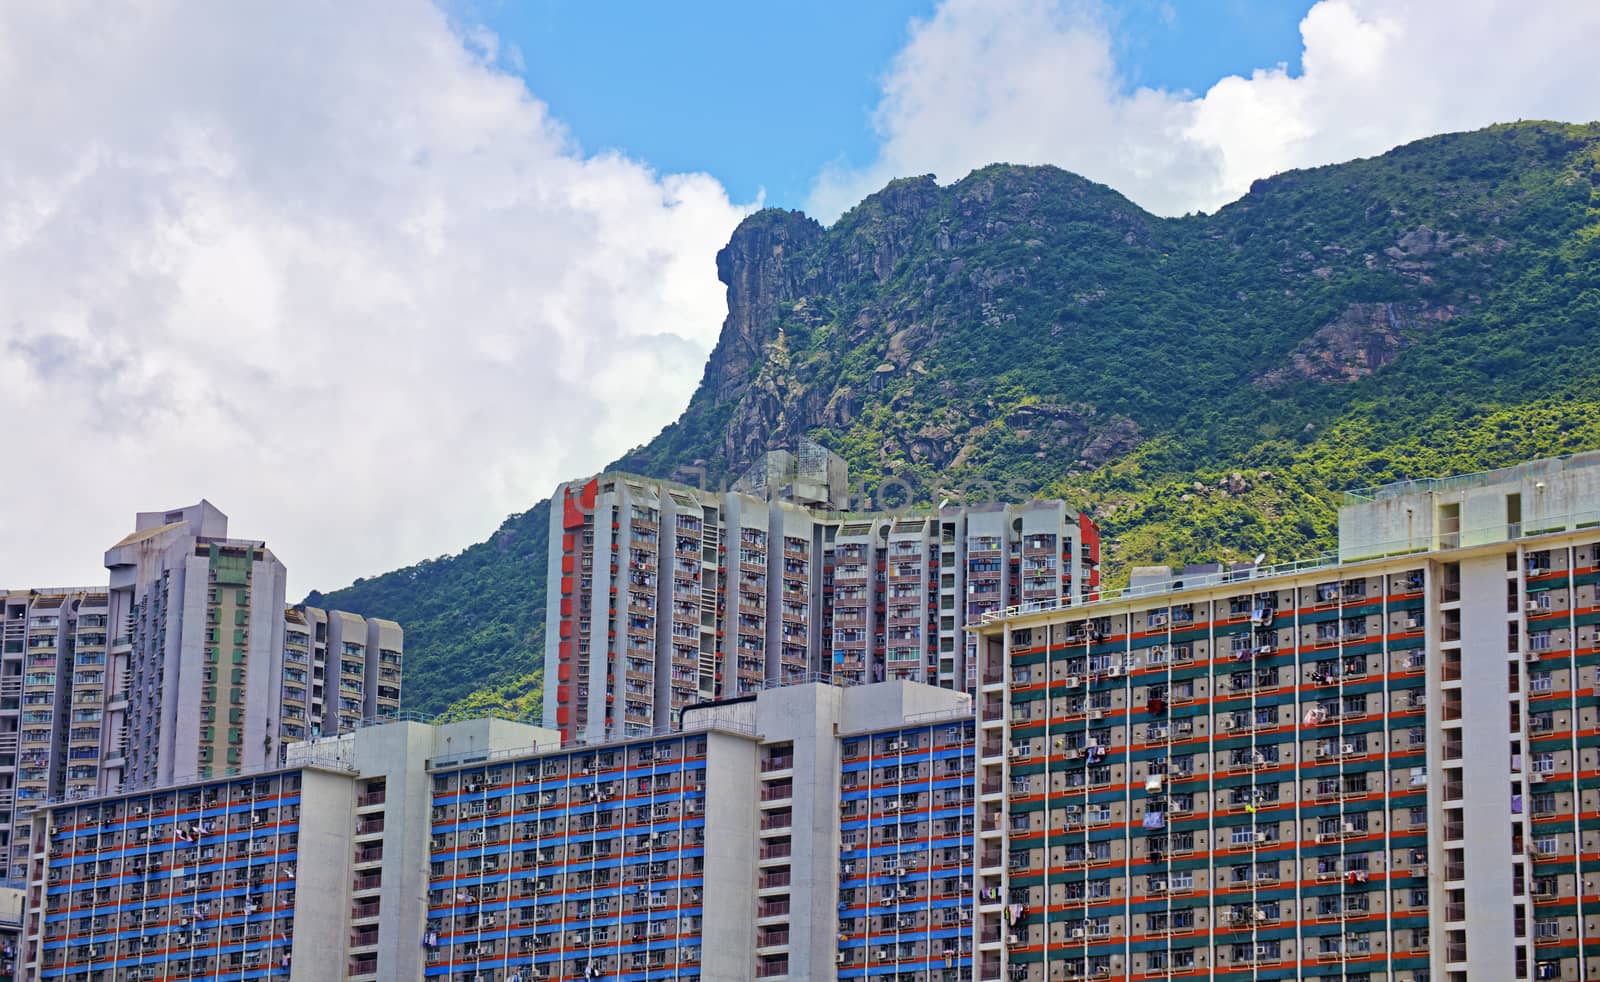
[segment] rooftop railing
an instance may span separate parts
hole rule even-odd
[[[1502,468],[1440,478],[1424,478],[1404,480],[1382,485],[1346,491],[1343,499],[1346,505],[1391,499],[1413,494],[1448,491],[1484,486],[1600,465],[1600,452],[1586,451],[1553,458],[1538,460]]]
[[[1066,596],[1012,605],[980,615],[979,627],[1016,617],[1074,609],[1086,610],[1085,616],[1097,616],[1095,611],[1117,601],[1174,593],[1186,589],[1251,582],[1386,559],[1517,540],[1591,528],[1600,529],[1600,508],[1565,514],[1531,517],[1520,523],[1498,523],[1437,533],[1430,540],[1427,536],[1360,544],[1360,553],[1342,561],[1338,552],[1320,554],[1310,559],[1185,574],[1114,590],[1102,588],[1090,602]]]

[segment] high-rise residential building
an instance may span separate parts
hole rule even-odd
[[[1600,453],[1486,473],[1351,492],[1340,514],[1339,554],[1282,566],[1135,570],[1130,588],[1071,609],[998,611],[981,630],[978,888],[977,979],[1145,979],[1195,975],[1221,979],[1572,980],[1600,978],[1600,707],[1596,674],[1600,669]]]
[[[112,646],[112,681],[104,707],[101,788],[166,786],[186,779],[259,770],[277,763],[284,642],[285,568],[261,541],[228,539],[226,516],[206,501],[186,508],[138,514],[134,531],[106,551],[105,563],[110,572],[111,620],[118,642]]]
[[[13,842],[15,821],[37,805],[56,795],[92,793],[98,786],[104,695],[107,684],[109,600],[105,588],[82,587],[0,591],[0,732],[0,854],[6,858],[7,876],[20,877],[27,854],[26,841]]]
[[[445,979],[642,979],[863,978],[889,971],[908,982],[955,978],[970,961],[970,914],[973,859],[973,726],[970,697],[917,683],[852,686],[801,684],[685,711],[682,730],[669,734],[534,754],[435,762],[427,977]]]
[[[204,501],[191,507],[137,515],[135,530],[106,552],[108,586],[0,591],[0,852],[15,877],[26,860],[27,814],[41,802],[262,769],[281,763],[287,742],[348,730],[359,720],[397,711],[404,636],[396,623],[334,611],[283,607],[285,568],[260,541],[227,539],[227,517]]]
[[[429,819],[427,761],[473,747],[530,747],[558,742],[553,732],[495,719],[439,725],[395,722],[289,747],[287,764],[244,776],[214,778],[48,806],[44,823],[35,823],[29,906],[23,926],[26,979],[204,979],[386,980],[422,978]]]
[[[396,622],[335,610],[331,611],[300,604],[285,611],[284,658],[280,738],[282,743],[347,732],[364,720],[393,715],[399,711],[404,632]]]
[[[804,684],[689,710],[676,733],[563,749],[555,732],[510,722],[388,723],[291,747],[285,768],[52,806],[35,836],[24,954],[29,978],[385,980],[641,979],[862,978],[889,973],[912,982],[970,978],[974,850],[974,724],[970,697],[918,683],[848,687]]]
[[[545,716],[569,736],[600,739],[669,727],[677,711],[698,701],[748,694],[767,686],[818,677],[859,682],[905,679],[968,691],[974,684],[975,647],[965,625],[994,610],[1017,603],[1050,604],[1092,596],[1098,585],[1099,538],[1092,522],[1060,501],[954,506],[892,514],[847,512],[844,463],[813,446],[802,456],[775,452],[729,491],[709,492],[676,483],[616,473],[560,486],[553,497],[546,620]]]
[[[29,978],[319,978],[480,980],[893,978],[899,982],[1173,979],[1447,982],[1600,979],[1600,496],[1600,452],[1486,473],[1351,492],[1341,513],[1338,553],[1294,564],[1138,568],[1127,589],[1039,598],[1021,590],[1029,547],[1021,510],[999,511],[1019,545],[990,592],[973,628],[976,696],[907,680],[800,682],[679,706],[657,732],[596,741],[502,721],[382,724],[290,747],[286,767],[49,805],[31,828],[23,959]],[[952,537],[961,562],[993,562],[986,523]],[[881,537],[886,627],[894,529]],[[1058,540],[1030,555],[1060,557]]]

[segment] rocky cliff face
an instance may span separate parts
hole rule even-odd
[[[1345,383],[1366,377],[1394,362],[1408,346],[1433,329],[1453,318],[1457,312],[1454,306],[1431,307],[1426,301],[1393,303],[1353,303],[1346,307],[1336,318],[1320,327],[1290,353],[1288,364],[1271,370],[1257,380],[1263,388],[1272,388],[1298,381],[1325,383]]]
[[[1304,397],[1297,384],[1350,384],[1382,373],[1428,336],[1480,304],[1515,250],[1526,194],[1493,191],[1527,167],[1549,167],[1585,141],[1542,138],[1511,129],[1438,139],[1426,152],[1404,147],[1389,157],[1275,177],[1217,215],[1157,219],[1109,189],[1054,168],[993,166],[943,188],[928,176],[895,181],[826,228],[796,212],[766,211],[749,217],[717,258],[730,312],[701,387],[684,418],[621,465],[662,472],[692,459],[722,474],[734,473],[768,447],[809,435],[846,453],[859,472],[910,478],[927,492],[971,480],[1054,480],[1116,461],[1186,418],[1271,416],[1273,428],[1323,426],[1329,406]],[[1455,159],[1472,154],[1472,180],[1418,171],[1419,158]]]
[[[718,279],[727,286],[728,314],[710,359],[704,383],[718,400],[737,399],[748,386],[768,347],[776,338],[776,321],[780,308],[802,295],[806,251],[824,234],[820,224],[798,212],[767,210],[743,222],[716,257]]]
[[[826,228],[793,211],[751,215],[716,259],[730,309],[701,386],[680,418],[613,466],[662,477],[696,464],[713,480],[734,475],[766,448],[806,435],[844,455],[867,491],[891,474],[923,500],[1058,494],[1082,503],[1103,524],[1110,576],[1135,563],[1303,556],[1329,547],[1339,490],[1394,479],[1471,471],[1600,445],[1600,344],[1600,125],[1523,124],[1428,139],[1373,159],[1275,176],[1215,215],[1157,219],[1109,189],[1053,168],[989,166],[948,187],[924,177],[895,181]],[[408,707],[432,711],[476,682],[513,695],[536,683],[542,621],[529,608],[544,588],[544,503],[477,548],[364,581],[325,598],[330,605],[398,619],[407,627]]]

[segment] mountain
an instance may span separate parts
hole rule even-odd
[[[988,166],[945,188],[928,176],[895,181],[826,228],[797,212],[766,210],[745,220],[716,259],[730,310],[700,386],[682,416],[614,466],[664,478],[695,467],[714,483],[735,474],[762,450],[806,435],[847,457],[865,495],[885,504],[1052,494],[1083,502],[1105,529],[1109,573],[1140,562],[1302,556],[1330,547],[1341,490],[1392,479],[1463,472],[1600,445],[1600,124],[1524,123],[1426,139],[1371,159],[1276,175],[1215,214],[1160,219],[1108,188],[1052,167]],[[532,706],[541,646],[546,503],[540,503],[464,553],[358,582],[321,602],[398,619],[407,628],[406,704],[435,711],[461,699]]]

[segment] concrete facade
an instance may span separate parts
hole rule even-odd
[[[971,902],[973,733],[970,697],[923,684],[899,682],[853,687],[805,683],[685,710],[681,730],[635,739],[473,759],[435,758],[427,977],[456,980],[705,978],[709,979],[864,977],[891,967],[898,977],[923,982],[970,968],[970,923],[955,908]]]
[[[550,730],[497,720],[477,720],[438,725],[396,721],[290,747],[288,766],[252,774],[51,805],[35,824],[24,951],[28,979],[221,979],[369,980],[422,977],[429,818],[429,760],[445,754],[490,754],[512,747],[551,745],[559,738]]]
[[[967,692],[974,687],[975,643],[964,625],[1013,604],[1055,604],[1092,597],[1098,586],[1099,533],[1088,519],[1058,501],[945,507],[923,512],[851,514],[832,510],[842,500],[843,464],[811,463],[806,480],[793,478],[794,460],[781,458],[732,490],[713,492],[632,475],[611,474],[561,485],[553,497],[547,570],[546,634],[544,715],[570,736],[606,740],[670,727],[674,712],[693,703],[754,693],[768,685],[823,678],[857,683],[904,679]]]
[[[1352,492],[1340,516],[1340,557],[1270,568],[1142,569],[1132,588],[1069,611],[1002,610],[981,627],[979,887],[978,948],[977,979],[1146,978],[1197,972],[1219,979],[1574,980],[1600,978],[1595,850],[1600,849],[1600,642],[1600,455],[1589,454],[1501,471]]]
[[[27,816],[32,809],[55,799],[92,797],[126,788],[168,786],[193,779],[261,771],[282,764],[288,743],[351,728],[355,721],[398,712],[404,634],[394,622],[333,612],[341,634],[333,650],[355,652],[327,659],[327,611],[284,608],[286,569],[261,541],[228,539],[227,516],[206,501],[185,508],[137,514],[134,531],[106,551],[107,586],[0,591],[0,850],[12,878],[22,877],[28,848]]]

